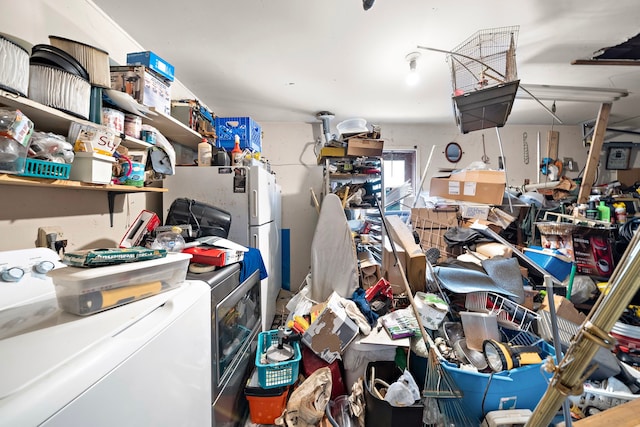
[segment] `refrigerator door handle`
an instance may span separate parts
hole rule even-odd
[[[252,235],[253,246],[254,248],[258,248],[258,233]]]
[[[258,199],[258,192],[257,190],[253,190],[252,192],[253,200],[253,211],[252,216],[255,218],[257,218],[258,214],[258,204],[259,206]]]

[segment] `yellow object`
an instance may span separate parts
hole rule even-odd
[[[608,286],[608,282],[598,282],[596,285],[599,291],[602,293],[606,295],[608,292],[609,291]]]
[[[309,327],[310,326],[308,321],[301,316],[297,315],[295,316],[294,317],[294,321],[297,323],[306,331]]]

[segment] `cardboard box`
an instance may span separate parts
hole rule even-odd
[[[320,165],[322,164],[325,157],[346,157],[346,149],[343,147],[335,147],[325,146],[327,147],[322,147],[320,153],[317,158],[317,164]]]
[[[394,295],[398,295],[406,292],[401,273],[395,259],[395,257],[388,237],[384,236],[383,252],[382,257],[382,264],[385,268],[384,277],[390,284]],[[403,248],[398,245],[396,247],[396,252],[400,260],[405,260],[406,256]]]
[[[347,156],[360,156],[377,157],[382,155],[384,142],[383,140],[370,139],[354,138],[350,138],[347,142]]]
[[[334,291],[324,305],[321,312],[315,320],[304,333],[302,337],[302,342],[306,345],[318,356],[328,363],[331,363],[337,359],[348,345],[354,340],[359,333],[359,329],[355,322],[348,317],[344,308],[340,303],[340,298]],[[315,311],[313,307],[311,311]]]
[[[171,82],[174,81],[174,66],[151,51],[128,53],[127,56],[127,65],[143,65],[159,74]]]
[[[578,311],[570,300],[560,295],[554,295],[554,304],[557,316],[562,318],[568,320],[577,325],[581,325],[586,318],[585,314]],[[541,305],[541,309],[549,312],[549,305],[548,296],[545,296],[543,301]]]
[[[415,242],[412,231],[403,221],[400,217],[392,215],[386,218],[389,226],[389,231],[390,237],[395,243],[403,248],[405,252],[405,259],[400,261],[405,270],[407,280],[413,292],[420,291],[424,291],[426,287],[426,256],[420,245]]]
[[[453,174],[447,178],[432,178],[429,192],[430,196],[438,196],[447,199],[459,200],[492,205],[498,205],[502,204],[506,183],[505,173],[502,171],[478,170],[472,171],[463,171]]]
[[[483,205],[462,203],[459,205],[462,218],[471,219],[478,219],[487,220],[491,207],[487,205]]]
[[[149,107],[153,107],[158,111],[167,115],[171,115],[171,99],[170,82],[161,78],[147,67],[130,65],[131,66],[113,66],[110,68],[111,72],[111,88],[129,94],[140,103]]]

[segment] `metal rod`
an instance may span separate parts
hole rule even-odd
[[[544,275],[544,283],[547,290],[547,298],[551,324],[552,337],[556,355],[556,361],[562,360],[562,348],[559,334],[557,317],[557,313],[555,308],[555,304],[553,282],[550,275]],[[566,427],[571,427],[571,414],[569,402],[565,399],[562,405],[564,418]]]
[[[538,130],[537,137],[537,166],[536,164],[537,172],[537,182],[539,185],[540,181],[540,173],[541,157],[540,159],[541,153],[541,148],[540,133]]]
[[[414,201],[412,207],[413,208],[415,208],[423,186],[426,179],[427,171],[431,163],[432,158],[436,145],[432,145],[431,151],[424,169],[422,175],[419,187],[418,187],[416,196],[414,197]]]
[[[636,280],[640,273],[640,263],[638,259],[640,255],[640,233],[636,232],[621,259],[621,263],[616,267],[609,282],[612,286],[610,290],[606,295],[602,294],[594,307],[572,340],[571,344],[555,373],[546,391],[526,425],[528,427],[547,427],[561,404],[569,394],[578,395],[582,393],[582,385],[585,368],[589,365],[600,346],[612,346],[615,341],[607,334],[611,329],[640,287],[640,280]]]
[[[503,148],[499,131],[498,127],[495,128],[496,131],[500,153],[502,157],[503,161],[503,166],[505,174],[505,180],[508,184],[507,168],[506,159],[504,155]],[[511,214],[512,213],[514,212],[510,194],[507,193],[507,197],[510,209]]]

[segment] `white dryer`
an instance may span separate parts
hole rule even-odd
[[[57,307],[53,284],[43,271],[52,266],[61,267],[56,252],[44,248],[0,252],[0,389],[0,424],[10,426],[56,426],[89,425],[97,427],[128,426],[211,426],[211,379],[210,287],[204,282],[187,280],[179,287],[157,295],[85,317],[64,312]]]

